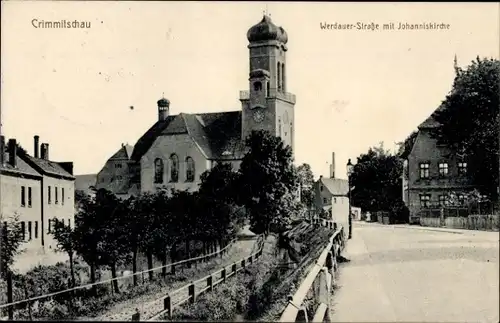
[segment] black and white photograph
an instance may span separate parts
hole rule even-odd
[[[92,1],[2,0],[1,5],[0,168],[0,321],[332,322],[500,322],[500,4],[496,2],[434,2]]]

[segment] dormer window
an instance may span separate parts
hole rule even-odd
[[[262,89],[262,83],[258,81],[256,82],[254,82],[254,91],[261,91]]]

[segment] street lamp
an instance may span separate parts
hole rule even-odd
[[[352,222],[351,203],[351,173],[352,175],[354,165],[352,164],[351,159],[348,159],[347,167],[348,183],[348,188],[349,208],[349,215],[348,219],[349,223],[348,240],[352,238]]]

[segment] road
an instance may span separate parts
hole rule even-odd
[[[339,288],[332,297],[330,316],[332,322],[478,322],[499,322],[499,233],[459,230],[451,232],[407,226],[392,226],[360,222],[355,222],[353,226],[353,239],[349,240],[343,256],[351,261],[341,264],[337,281]]]

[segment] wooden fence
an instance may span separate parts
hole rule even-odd
[[[328,310],[331,303],[330,296],[332,292],[333,285],[337,268],[337,259],[345,245],[346,237],[343,227],[337,227],[337,224],[332,221],[316,219],[312,223],[330,228],[335,229],[335,233],[329,238],[329,242],[317,260],[316,263],[309,272],[293,296],[289,297],[289,302],[281,316],[280,322],[298,322],[296,321],[306,322],[310,321],[308,314],[308,309],[305,304],[305,300],[308,295],[312,293],[313,304],[315,305],[313,322],[323,322],[329,320],[328,314]]]
[[[111,284],[115,281],[130,279],[135,276],[143,275],[143,278],[146,273],[159,271],[165,268],[170,268],[170,274],[175,274],[177,268],[183,265],[192,265],[218,256],[223,257],[237,239],[233,239],[224,248],[209,254],[188,259],[187,259],[173,263],[128,275],[123,276],[113,279],[109,279],[91,284],[88,284],[48,294],[38,296],[10,303],[0,305],[0,317],[3,311],[9,310],[9,320],[13,319],[13,314],[14,310],[22,310],[29,309],[34,302],[47,301],[56,296],[60,296],[64,294],[68,295],[69,300],[71,300],[73,292],[82,289],[89,289],[95,286],[106,284]]]
[[[261,257],[265,241],[264,241],[262,234],[259,238],[260,239],[260,245],[257,251],[249,256],[234,262],[204,277],[192,282],[169,293],[164,297],[158,300],[163,303],[163,309],[158,312],[153,316],[145,320],[150,321],[157,321],[166,316],[170,319],[172,318],[172,314],[174,309],[186,303],[195,303],[196,299],[203,293],[212,291],[214,287],[222,283],[226,282],[227,279],[235,275],[247,266],[252,264]],[[140,315],[137,313],[132,316],[132,321],[137,321],[141,320]]]

